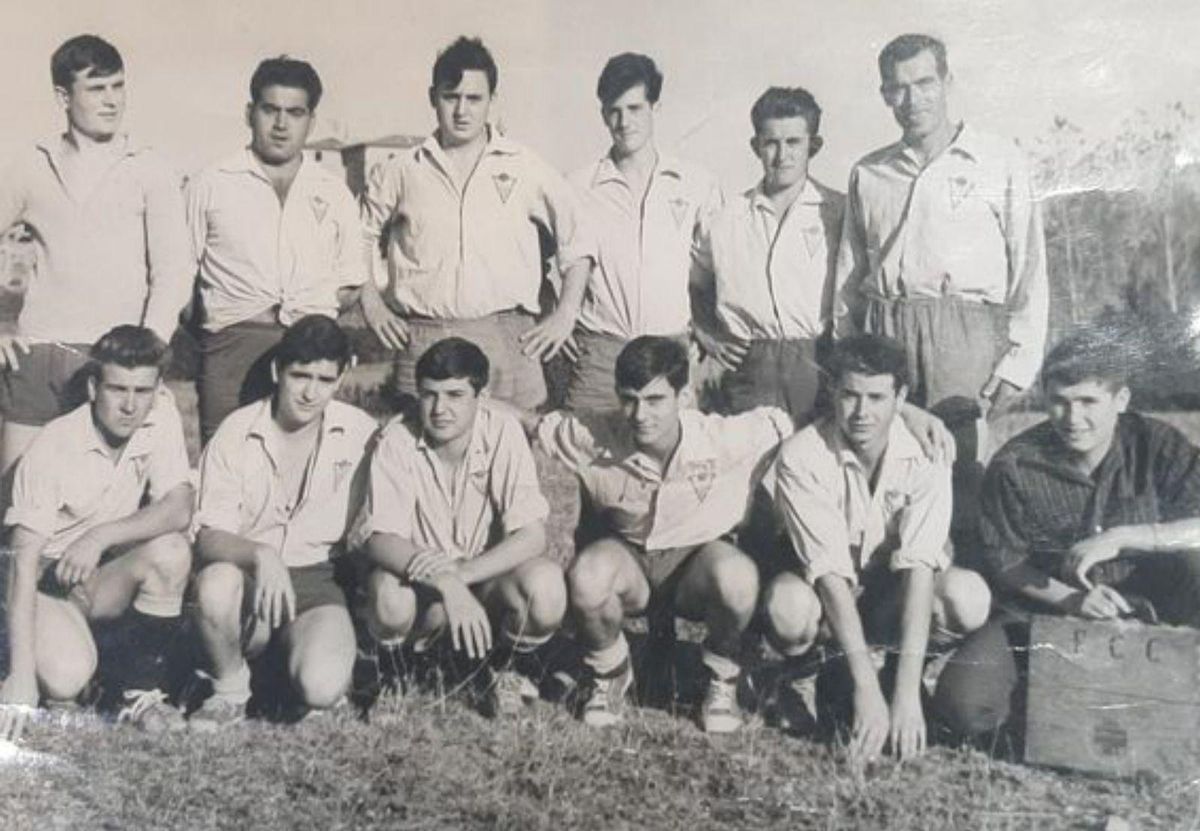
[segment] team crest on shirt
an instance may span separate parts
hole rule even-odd
[[[690,202],[684,198],[678,197],[668,201],[677,230],[683,229],[690,213]]]
[[[333,490],[336,492],[351,473],[354,467],[354,462],[347,460],[340,460],[334,463],[333,478]]]
[[[505,171],[493,175],[493,180],[502,203],[507,204],[518,179]]]
[[[912,498],[910,494],[900,490],[888,490],[883,495],[884,508],[887,514],[891,515],[909,507],[912,503]]]
[[[310,198],[310,204],[318,225],[323,222],[327,214],[329,205],[325,199],[318,195],[315,195]]]
[[[970,179],[965,176],[957,175],[948,178],[949,194],[952,209],[957,210],[963,202],[967,200],[972,194],[975,188],[975,183]]]
[[[716,467],[717,463],[715,459],[705,459],[686,463],[685,475],[697,496],[698,501],[702,502],[706,499],[712,488],[716,478]]]
[[[824,229],[819,226],[809,226],[801,229],[801,233],[804,240],[806,249],[810,258],[816,257],[821,250],[824,244]]]

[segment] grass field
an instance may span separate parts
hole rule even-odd
[[[219,735],[154,738],[89,720],[39,722],[30,729],[25,747],[48,755],[43,763],[0,764],[0,829],[394,829],[476,828],[569,829],[663,828],[940,829],[1045,829],[1200,828],[1200,771],[1180,771],[1176,777],[1113,781],[1039,770],[995,759],[978,750],[936,747],[916,763],[884,763],[862,772],[847,765],[838,746],[785,735],[756,722],[735,737],[708,738],[688,718],[694,690],[687,688],[677,706],[634,710],[625,726],[606,732],[590,732],[555,705],[543,702],[519,719],[491,722],[478,717],[454,690],[429,689],[378,702],[368,723],[344,712],[288,727],[256,722]],[[543,484],[555,510],[551,522],[554,555],[566,558],[578,503],[572,479],[562,470],[542,463]],[[1200,435],[1200,418],[1171,417],[1193,437]],[[176,393],[186,414],[194,414],[192,393],[180,385]],[[1001,427],[993,442],[1029,422],[1027,415]],[[682,674],[697,650],[684,642],[678,662]]]

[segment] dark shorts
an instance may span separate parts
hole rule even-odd
[[[719,383],[724,412],[736,414],[762,406],[774,406],[786,410],[796,424],[803,424],[810,420],[817,403],[821,380],[818,358],[818,342],[813,339],[790,339],[786,340],[755,340],[750,342],[749,348],[738,369],[722,371]]]
[[[296,599],[295,617],[317,607],[330,605],[348,608],[347,595],[349,588],[349,578],[348,571],[341,562],[342,558],[337,561],[329,561],[309,566],[288,569]]]
[[[39,427],[86,401],[86,370],[90,345],[77,344],[34,343],[28,354],[18,351],[19,368],[0,373],[0,414],[5,420],[17,424]]]
[[[36,590],[42,594],[56,599],[69,601],[79,609],[87,619],[91,617],[92,603],[92,594],[94,590],[95,571],[90,580],[68,587],[59,582],[55,572],[59,558],[41,557],[39,561],[39,577]],[[113,547],[104,551],[97,566],[97,570],[122,555],[137,547],[136,543]]]
[[[202,441],[207,442],[225,417],[241,406],[270,394],[274,388],[270,366],[274,351],[286,328],[277,323],[249,321],[231,325],[217,332],[204,332],[200,339],[201,366],[197,381],[199,413]]]

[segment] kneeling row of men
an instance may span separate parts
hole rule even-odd
[[[107,684],[125,698],[121,715],[153,730],[185,724],[165,695],[165,650],[176,634],[189,581],[213,691],[188,721],[207,728],[243,717],[250,694],[249,658],[273,643],[282,651],[295,700],[306,710],[330,709],[346,695],[356,654],[353,601],[382,648],[426,649],[440,638],[480,667],[495,711],[513,710],[537,694],[538,651],[567,619],[583,654],[578,704],[584,723],[601,726],[619,722],[634,677],[622,623],[628,614],[691,618],[707,625],[702,658],[709,682],[698,716],[704,730],[727,733],[741,727],[739,647],[747,630],[757,627],[789,667],[823,640],[839,648],[852,685],[844,694],[852,720],[851,750],[864,757],[920,754],[927,734],[922,678],[929,646],[970,636],[958,651],[984,660],[951,662],[929,704],[964,732],[994,728],[1009,717],[1008,698],[1018,682],[1012,650],[996,628],[1037,607],[1099,618],[1132,612],[1135,592],[1176,622],[1194,622],[1200,571],[1189,554],[1169,560],[1137,553],[1191,551],[1200,523],[1200,455],[1182,436],[1162,423],[1122,414],[1130,394],[1118,369],[1084,338],[1069,339],[1051,353],[1042,372],[1052,418],[1009,443],[990,468],[983,504],[985,551],[1002,610],[988,626],[992,595],[979,573],[952,565],[947,539],[951,513],[950,467],[937,450],[946,441],[936,420],[906,404],[906,359],[901,345],[873,334],[839,341],[828,360],[829,414],[797,433],[785,412],[767,407],[734,416],[705,415],[688,407],[688,353],[673,338],[639,337],[621,350],[614,373],[621,411],[597,416],[523,413],[487,398],[488,358],[471,342],[452,337],[432,345],[416,363],[418,408],[378,429],[374,417],[333,398],[352,360],[349,339],[332,319],[314,314],[289,327],[274,358],[275,393],[228,416],[205,449],[194,496],[179,414],[160,380],[165,348],[148,329],[119,326],[94,344],[88,403],[54,421],[41,433],[17,468],[8,515],[13,560],[8,593],[10,672],[0,689],[0,738],[16,737],[35,705],[79,697],[98,667],[93,624],[121,619],[121,676]],[[578,476],[585,506],[576,555],[565,571],[546,555],[548,513],[527,435]],[[785,536],[747,518],[763,493],[771,494]],[[867,645],[895,646],[885,684]]]

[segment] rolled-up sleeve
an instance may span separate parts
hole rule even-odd
[[[539,187],[534,219],[545,224],[555,239],[558,265],[565,272],[578,263],[594,263],[598,261],[598,243],[595,230],[591,225],[578,194],[559,173],[540,161],[530,161],[536,168]]]
[[[238,461],[244,440],[243,435],[229,432],[223,436],[219,430],[206,447],[200,461],[200,479],[197,507],[192,524],[197,531],[205,527],[234,534],[242,533],[241,523],[242,505],[241,493],[242,489],[241,472]]]
[[[910,475],[907,490],[900,496],[905,504],[899,509],[898,526],[899,545],[893,550],[890,560],[890,568],[894,571],[906,570],[918,565],[924,565],[935,571],[943,570],[950,564],[946,548],[952,512],[951,472],[948,465],[921,461]],[[884,499],[891,495],[884,493]]]
[[[800,562],[804,579],[813,586],[823,576],[831,574],[844,578],[852,585],[857,584],[857,576],[850,552],[850,542],[845,520],[832,489],[839,483],[818,475],[802,458],[803,444],[797,443],[784,448],[777,465],[776,506]]]
[[[63,499],[58,487],[61,476],[52,475],[55,469],[54,454],[50,452],[51,448],[44,447],[35,442],[18,463],[13,482],[11,503],[5,516],[4,524],[8,527],[23,527],[45,538],[52,538],[58,530],[58,508]]]
[[[357,287],[362,285],[367,277],[366,241],[359,210],[352,195],[344,186],[339,185],[333,194],[334,216],[338,231],[334,257],[334,279],[338,287]]]
[[[560,411],[553,411],[543,416],[538,423],[535,434],[536,440],[547,454],[563,463],[576,472],[594,459],[596,447],[594,439],[589,429],[573,414]]]
[[[400,426],[393,431],[385,432],[370,462],[367,490],[359,532],[366,538],[375,533],[393,534],[405,540],[413,539],[418,484],[411,473],[412,451],[403,444],[409,440],[407,432]]]
[[[165,342],[169,342],[178,324],[179,313],[190,301],[196,269],[194,248],[185,214],[184,199],[180,180],[173,172],[155,162],[146,176],[145,230],[149,279],[149,292],[144,318],[146,327],[156,332]]]
[[[493,497],[501,512],[500,520],[505,533],[510,533],[533,523],[546,520],[549,515],[549,505],[540,488],[533,456],[522,429],[514,418],[506,418],[498,436],[498,444],[492,475]]]
[[[155,406],[154,440],[150,455],[148,468],[149,494],[152,499],[159,500],[181,484],[191,484],[192,479],[181,418],[169,393],[159,398]]]

